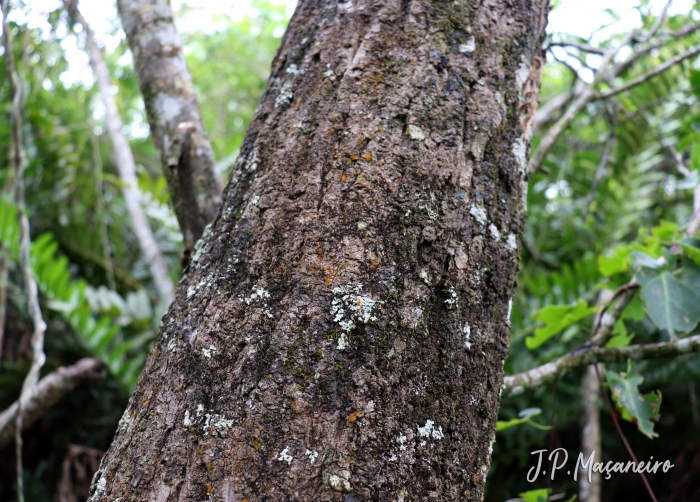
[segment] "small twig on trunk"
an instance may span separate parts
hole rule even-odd
[[[11,115],[11,139],[10,164],[16,173],[15,186],[15,201],[17,208],[20,232],[20,265],[27,298],[28,310],[32,318],[33,330],[31,338],[32,363],[23,383],[18,405],[15,436],[16,447],[17,489],[19,502],[24,502],[24,493],[22,459],[22,422],[24,414],[35,395],[41,369],[46,359],[44,352],[44,335],[46,328],[39,303],[38,288],[32,272],[30,258],[30,228],[25,205],[23,177],[27,164],[23,143],[21,107],[22,101],[22,92],[18,74],[15,67],[12,37],[7,20],[8,0],[0,0],[2,19],[3,43],[5,52],[4,57],[6,64],[12,102]]]
[[[101,49],[98,45],[88,24],[78,9],[77,0],[65,0],[65,6],[76,22],[80,24],[85,33],[87,50],[92,68],[106,109],[106,124],[112,143],[115,158],[120,177],[123,183],[122,191],[127,209],[131,218],[133,227],[145,259],[149,266],[152,278],[161,298],[169,305],[174,300],[174,285],[169,276],[167,266],[150,227],[148,221],[141,205],[134,157],[127,139],[122,131],[123,127],[115,100],[110,91],[111,86],[109,73]]]
[[[83,380],[101,378],[105,375],[103,363],[93,358],[85,358],[70,366],[60,367],[40,380],[34,394],[28,402],[23,413],[22,429],[26,430],[34,423],[49,409],[57,403]],[[16,401],[0,414],[0,449],[10,442],[17,431],[16,425],[19,414],[19,401]]]

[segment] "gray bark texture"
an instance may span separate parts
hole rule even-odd
[[[151,132],[161,157],[162,170],[167,181],[172,204],[183,235],[186,262],[196,242],[201,236],[206,225],[214,219],[221,205],[222,183],[215,168],[216,162],[201,116],[195,90],[182,48],[181,40],[174,24],[173,14],[168,0],[118,0],[117,4],[128,43],[133,53],[135,69],[144,101]]]
[[[319,0],[300,1],[272,67],[271,76],[226,189],[222,209],[196,247],[113,442],[94,478],[91,500],[216,501],[370,501],[481,500],[489,464],[509,339],[510,311],[519,261],[518,242],[524,223],[529,132],[539,80],[546,2],[535,0],[430,1],[391,0],[338,3]]]

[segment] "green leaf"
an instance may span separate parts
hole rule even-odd
[[[534,336],[527,337],[525,341],[528,348],[533,349],[538,347],[559,332],[578,321],[596,312],[598,307],[590,307],[580,298],[574,306],[564,306],[560,305],[546,306],[533,316],[534,319],[545,323],[545,326],[535,329]]]
[[[548,430],[552,427],[542,425],[531,421],[531,418],[539,414],[543,411],[538,408],[528,408],[519,412],[518,417],[507,421],[497,421],[496,431],[500,431],[521,424],[528,423],[538,429],[543,430]]]
[[[692,276],[686,276],[683,281],[676,279],[672,273],[666,270],[661,271],[643,267],[638,267],[635,271],[635,276],[642,287],[640,296],[646,307],[646,312],[651,319],[660,329],[664,329],[668,332],[671,339],[676,339],[676,331],[689,332],[700,322],[700,298],[695,290],[689,286],[688,282],[692,280]]]
[[[521,493],[518,495],[526,502],[547,502],[549,494],[549,489],[546,488],[542,489],[533,490]]]
[[[658,421],[660,415],[659,411],[662,397],[659,391],[643,395],[638,390],[639,385],[643,382],[643,378],[639,373],[634,371],[633,365],[630,361],[628,371],[624,373],[617,373],[605,370],[606,378],[610,386],[613,398],[617,406],[622,412],[623,418],[636,424],[641,432],[651,439],[659,436],[653,430],[654,425],[653,421]]]
[[[672,240],[677,232],[678,226],[676,223],[665,220],[661,220],[660,224],[652,229],[652,235],[662,240]]]
[[[679,244],[687,255],[698,265],[700,266],[700,240],[696,239],[691,239],[687,238],[682,240]]]
[[[600,273],[604,276],[608,277],[627,270],[628,268],[628,258],[632,250],[632,246],[617,246],[612,250],[612,254],[602,255],[598,257],[598,266]]]
[[[634,333],[628,334],[627,330],[623,321],[620,318],[616,323],[613,330],[613,337],[607,342],[606,347],[611,348],[623,347],[629,345],[634,337]]]

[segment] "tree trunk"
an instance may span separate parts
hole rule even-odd
[[[272,76],[253,120],[225,194],[222,210],[197,246],[112,445],[94,479],[91,500],[223,501],[481,500],[490,458],[509,337],[510,309],[518,265],[518,241],[525,220],[526,156],[539,79],[546,4],[538,0],[483,0],[479,2],[360,1],[343,3],[301,0],[272,67]]]
[[[134,57],[134,65],[144,100],[151,132],[161,157],[162,170],[167,181],[172,204],[183,235],[186,262],[196,242],[201,236],[206,225],[214,219],[221,205],[222,184],[216,171],[213,151],[201,117],[194,86],[187,65],[168,0],[118,0],[117,4],[121,16],[123,28]]]

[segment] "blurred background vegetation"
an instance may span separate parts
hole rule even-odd
[[[104,108],[90,78],[67,80],[66,38],[70,36],[66,13],[59,9],[50,15],[51,31],[12,23],[15,55],[24,89],[25,145],[30,163],[24,180],[32,234],[32,263],[48,325],[44,374],[89,355],[100,358],[108,367],[108,377],[81,385],[25,433],[25,488],[28,501],[83,501],[100,452],[107,449],[164,312],[131,229],[103,121]],[[691,217],[693,191],[700,169],[700,75],[695,57],[615,98],[591,103],[547,156],[544,167],[531,178],[519,286],[514,304],[511,352],[505,371],[512,375],[564,354],[591,337],[590,315],[533,351],[526,347],[525,339],[538,325],[533,315],[549,304],[570,304],[580,298],[595,305],[600,290],[622,284],[622,275],[601,274],[600,258],[666,222],[683,225]],[[257,0],[236,20],[222,14],[207,31],[193,29],[182,32],[184,46],[220,171],[227,177],[265,84],[271,62],[288,20],[288,5]],[[695,383],[700,381],[700,355],[637,364],[644,377],[643,391],[661,389],[663,402],[655,440],[647,439],[630,422],[622,425],[638,458],[670,459],[677,466],[669,473],[649,476],[658,497],[666,501],[700,500],[700,422]],[[106,52],[118,105],[138,166],[139,190],[154,232],[175,281],[180,276],[181,239],[155,149],[151,141],[129,50],[116,20],[111,34],[123,40]],[[17,231],[9,187],[10,101],[5,64],[0,64],[0,238],[10,257],[5,340],[0,350],[0,410],[16,400],[30,361],[30,321],[17,262]],[[581,371],[573,371],[552,385],[502,400],[501,420],[513,419],[523,409],[535,407],[545,410],[536,420],[549,425],[554,409],[552,443],[578,453],[580,438]],[[525,424],[499,431],[487,485],[487,501],[504,501],[534,487],[524,478],[532,459],[529,452],[550,446],[550,433]],[[600,56],[553,48],[543,74],[540,104],[570,90],[578,82],[586,83]],[[621,74],[616,81],[623,83],[700,43],[700,31],[664,44]],[[665,340],[636,299],[621,328],[634,343]],[[647,500],[639,477],[619,474],[603,483],[604,500]],[[14,448],[9,445],[0,450],[0,500],[14,499]],[[602,413],[604,459],[627,460],[627,455],[606,411]],[[613,26],[583,39],[550,29],[549,40],[575,40],[609,48],[624,36]],[[663,30],[674,31],[700,20],[697,8],[671,15]],[[639,19],[647,28],[655,21],[649,1],[638,2]],[[612,136],[610,155],[596,191],[591,188],[603,154]],[[577,493],[571,478],[556,480],[555,492]],[[691,174],[677,171],[677,152]],[[184,24],[189,7],[183,4],[179,12]]]

